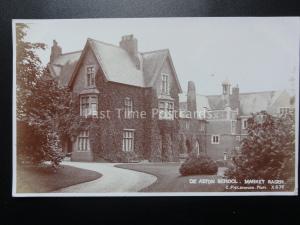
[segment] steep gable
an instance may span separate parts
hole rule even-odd
[[[178,88],[179,93],[183,92],[182,91],[178,78],[170,53],[168,49],[162,49],[164,50],[159,50],[155,51],[142,53],[143,59],[143,66],[144,74],[145,86],[148,87],[153,87],[158,80],[162,72],[165,72],[171,75],[172,77],[173,84]]]
[[[62,54],[51,63],[47,64],[50,72],[52,76],[58,80],[59,84],[63,86],[67,86],[78,61],[80,57],[82,51],[75,51],[77,52],[73,52]]]
[[[127,52],[123,49],[117,46],[116,46],[98,41],[92,39],[88,39],[85,46],[84,50],[75,70],[70,80],[70,87],[75,78],[77,70],[79,69],[80,62],[83,60],[85,51],[88,49],[92,50],[96,58],[99,65],[104,73],[106,80],[109,81],[135,86],[144,87],[144,81],[142,71],[138,70],[135,66]]]
[[[137,66],[130,55],[125,49],[118,46],[106,43],[89,38],[88,39],[83,50],[75,53],[66,54],[61,56],[53,63],[49,64],[49,68],[55,77],[59,77],[64,85],[72,86],[88,49],[92,51],[105,76],[105,80],[118,83],[140,87],[153,87],[165,64],[168,63],[171,73],[179,92],[182,91],[173,63],[170,53],[168,49],[159,50],[150,52],[138,53],[136,54],[141,62],[140,67]]]

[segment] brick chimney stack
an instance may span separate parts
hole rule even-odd
[[[231,101],[232,108],[235,109],[239,109],[240,107],[239,91],[239,88],[237,84],[236,86],[232,88],[232,94],[230,102]]]
[[[62,52],[62,48],[59,46],[58,45],[57,41],[55,40],[53,40],[53,46],[51,48],[50,63],[53,63],[55,59],[59,57],[60,55],[61,57]]]
[[[140,54],[138,52],[138,42],[136,38],[134,38],[133,34],[129,34],[131,35],[124,35],[119,43],[119,46],[125,50],[127,51],[137,68],[138,69],[142,69],[142,58]]]
[[[196,90],[195,85],[193,81],[189,81],[188,84],[187,101],[187,110],[192,113],[192,118],[194,118],[194,112],[198,111],[197,110],[196,97]]]

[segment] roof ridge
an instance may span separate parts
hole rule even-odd
[[[152,53],[165,51],[169,51],[169,50],[167,47],[166,49],[162,49],[150,51],[144,52],[140,52],[140,54],[147,54]]]
[[[87,38],[88,40],[98,42],[102,44],[111,46],[117,48],[124,49],[120,47],[120,46],[105,42],[101,41],[91,38]]]
[[[69,52],[63,53],[59,56],[62,56],[70,54],[78,53],[84,51],[82,50],[79,50],[75,51]]]
[[[250,92],[246,92],[240,93],[240,95],[243,94],[245,95],[250,94],[256,94],[265,93],[278,92],[282,92],[282,90],[272,90],[268,91],[260,91]]]

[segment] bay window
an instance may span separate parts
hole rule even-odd
[[[85,117],[92,116],[97,117],[98,115],[98,99],[97,95],[88,95],[84,96],[81,96],[80,103],[80,115]]]
[[[160,101],[159,104],[159,119],[163,119],[172,120],[174,119],[174,102],[168,101]]]

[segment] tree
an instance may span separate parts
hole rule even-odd
[[[61,143],[64,138],[69,135],[72,122],[77,115],[75,108],[75,104],[72,100],[71,92],[68,88],[59,86],[57,82],[52,78],[47,68],[44,68],[40,60],[35,51],[38,49],[45,49],[46,45],[41,43],[31,43],[24,41],[26,34],[27,25],[23,24],[16,24],[17,46],[17,98],[17,121],[18,159],[22,159],[30,162],[37,163],[45,161],[50,161],[54,167],[58,166],[63,157]]]
[[[43,43],[32,43],[25,41],[26,31],[29,27],[25,24],[21,23],[17,23],[16,26],[16,80],[17,102],[17,118],[22,121],[27,114],[27,108],[23,106],[32,93],[31,91],[35,86],[37,81],[42,75],[43,71],[43,67],[41,62],[37,54],[36,55],[36,50],[42,50],[46,49],[46,45]]]
[[[248,128],[248,135],[242,142],[240,151],[236,152],[233,158],[233,162],[234,166],[227,171],[226,175],[231,178],[235,178],[240,181],[246,179],[283,179],[287,181],[294,176],[295,134],[295,119],[293,113],[283,115],[280,117],[274,117],[265,112],[259,112],[261,113],[254,114],[247,120]]]

